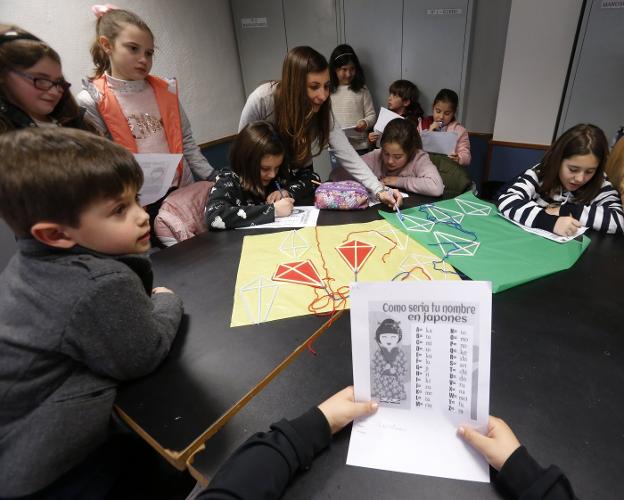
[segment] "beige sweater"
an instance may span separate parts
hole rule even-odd
[[[376,114],[370,92],[366,86],[358,92],[351,91],[347,85],[339,85],[336,90],[331,96],[332,110],[336,119],[340,124],[342,128],[355,126],[359,120],[365,120],[367,124],[367,130],[362,132],[355,132],[347,134],[349,141],[356,150],[368,148],[367,135],[367,131],[373,127],[376,119]]]

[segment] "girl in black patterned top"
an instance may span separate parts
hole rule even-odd
[[[207,202],[205,215],[207,225],[210,230],[230,229],[274,222],[276,218],[290,215],[293,209],[294,199],[291,190],[296,191],[296,183],[287,182],[287,170],[284,164],[285,148],[274,128],[269,122],[260,121],[249,124],[241,130],[231,149],[230,158],[231,169],[225,169],[220,172]]]

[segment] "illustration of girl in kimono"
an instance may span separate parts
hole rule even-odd
[[[387,318],[380,323],[376,330],[375,339],[379,347],[375,352],[371,361],[371,365],[373,377],[372,386],[372,397],[382,403],[389,403],[398,404],[407,398],[405,386],[403,381],[407,373],[408,363],[404,352],[399,345],[402,338],[402,333],[399,323],[393,319]]]

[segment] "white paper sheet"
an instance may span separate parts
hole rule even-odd
[[[396,118],[402,118],[401,115],[387,109],[388,108],[381,107],[379,113],[378,118],[373,128],[375,132],[383,133],[387,123]]]
[[[380,408],[373,416],[355,421],[351,435],[347,464],[386,470],[484,482],[489,482],[489,469],[486,461],[457,435],[459,425],[468,425],[486,431],[489,409],[491,318],[491,286],[489,282],[467,281],[456,282],[440,281],[415,282],[355,283],[351,285],[351,327],[355,396],[358,401],[378,400]],[[397,321],[402,335],[393,348],[383,348],[376,342],[376,332],[384,320]]]
[[[458,134],[455,132],[422,131],[421,135],[423,150],[429,153],[452,154],[455,150],[456,145],[458,138]]]
[[[587,231],[588,227],[582,227],[578,228],[575,234],[571,236],[560,236],[554,233],[544,230],[538,228],[534,228],[528,227],[513,220],[507,217],[499,212],[499,215],[504,218],[508,221],[516,225],[521,228],[527,232],[531,233],[556,242],[561,243],[566,243],[572,240],[577,239],[582,239],[582,235]]]
[[[143,153],[133,155],[143,171],[144,181],[140,194],[140,202],[142,206],[148,205],[162,198],[171,186],[176,170],[177,166],[182,158],[182,154],[148,154]]]
[[[343,127],[342,129],[348,139],[361,140],[364,135],[362,131],[358,131],[356,127],[357,126],[352,126],[348,127]]]
[[[262,224],[239,228],[238,229],[284,228],[301,227],[312,227],[316,226],[320,210],[313,206],[295,206],[290,216],[277,218],[273,223]]]

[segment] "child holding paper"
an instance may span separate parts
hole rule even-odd
[[[415,123],[401,118],[396,118],[388,123],[384,130],[381,140],[381,149],[377,149],[368,153],[362,157],[373,172],[385,185],[428,196],[441,196],[444,189],[444,184],[437,168],[431,161],[428,154],[422,150],[422,145]],[[339,167],[332,170],[331,179],[335,181],[352,179],[344,169]]]
[[[407,119],[411,120],[417,123],[419,119],[423,116],[424,112],[419,102],[419,91],[416,85],[408,80],[397,80],[392,83],[389,88],[388,109]],[[375,145],[381,134],[378,132],[374,131],[369,133],[368,140],[371,145]]]
[[[377,410],[378,404],[374,402],[355,402],[352,387],[347,387],[308,412],[293,420],[282,420],[273,424],[270,431],[255,434],[236,450],[217,472],[206,489],[193,499],[198,500],[220,500],[224,498],[281,498],[296,475],[304,473],[311,468],[314,457],[329,446],[332,434],[338,432],[355,418],[368,416]],[[530,492],[530,499],[561,500],[577,500],[567,477],[553,464],[545,470],[528,453],[504,421],[495,417],[490,417],[488,432],[485,436],[470,428],[460,428],[457,433],[483,455],[498,472],[494,479],[495,486],[506,498],[517,499]],[[418,492],[414,492],[413,498],[418,499]]]
[[[619,193],[614,188],[604,175],[608,149],[606,137],[601,129],[591,124],[579,124],[564,132],[549,149],[540,163],[525,172],[499,196],[497,203],[499,211],[505,216],[523,225],[549,231],[561,236],[573,236],[580,227],[588,227],[601,232],[621,234],[624,230],[624,213]]]
[[[456,120],[456,113],[458,105],[458,97],[457,93],[449,89],[441,89],[435,97],[432,108],[433,115],[420,119],[418,126],[419,132],[428,131],[434,131],[455,132],[458,137],[454,152],[447,156],[462,166],[470,165],[471,159],[470,144],[467,130]]]
[[[154,53],[154,37],[151,30],[141,18],[132,12],[108,6],[96,6],[92,8],[97,17],[96,36],[91,49],[95,72],[91,78],[83,80],[83,89],[78,96],[78,101],[87,111],[87,115],[94,123],[99,132],[134,153],[179,153],[183,154],[169,189],[181,188],[199,180],[213,179],[214,171],[194,141],[190,123],[178,100],[178,87],[175,78],[163,79],[150,75]],[[146,207],[153,224],[164,197]]]
[[[216,183],[211,192],[205,210],[206,224],[210,230],[230,229],[274,222],[276,218],[288,216],[293,212],[294,196],[306,188],[301,186],[301,180],[294,178],[288,179],[288,172],[284,163],[285,155],[285,148],[272,124],[264,120],[247,124],[240,132],[232,146],[230,154],[231,169],[223,169],[217,177]]]
[[[357,134],[347,136],[351,144],[358,153],[366,152],[368,148],[366,131],[372,128],[375,122],[376,115],[371,94],[365,83],[365,77],[358,58],[351,46],[343,44],[335,48],[330,57],[329,64],[331,84],[331,101],[333,114],[343,127],[355,127]]]

